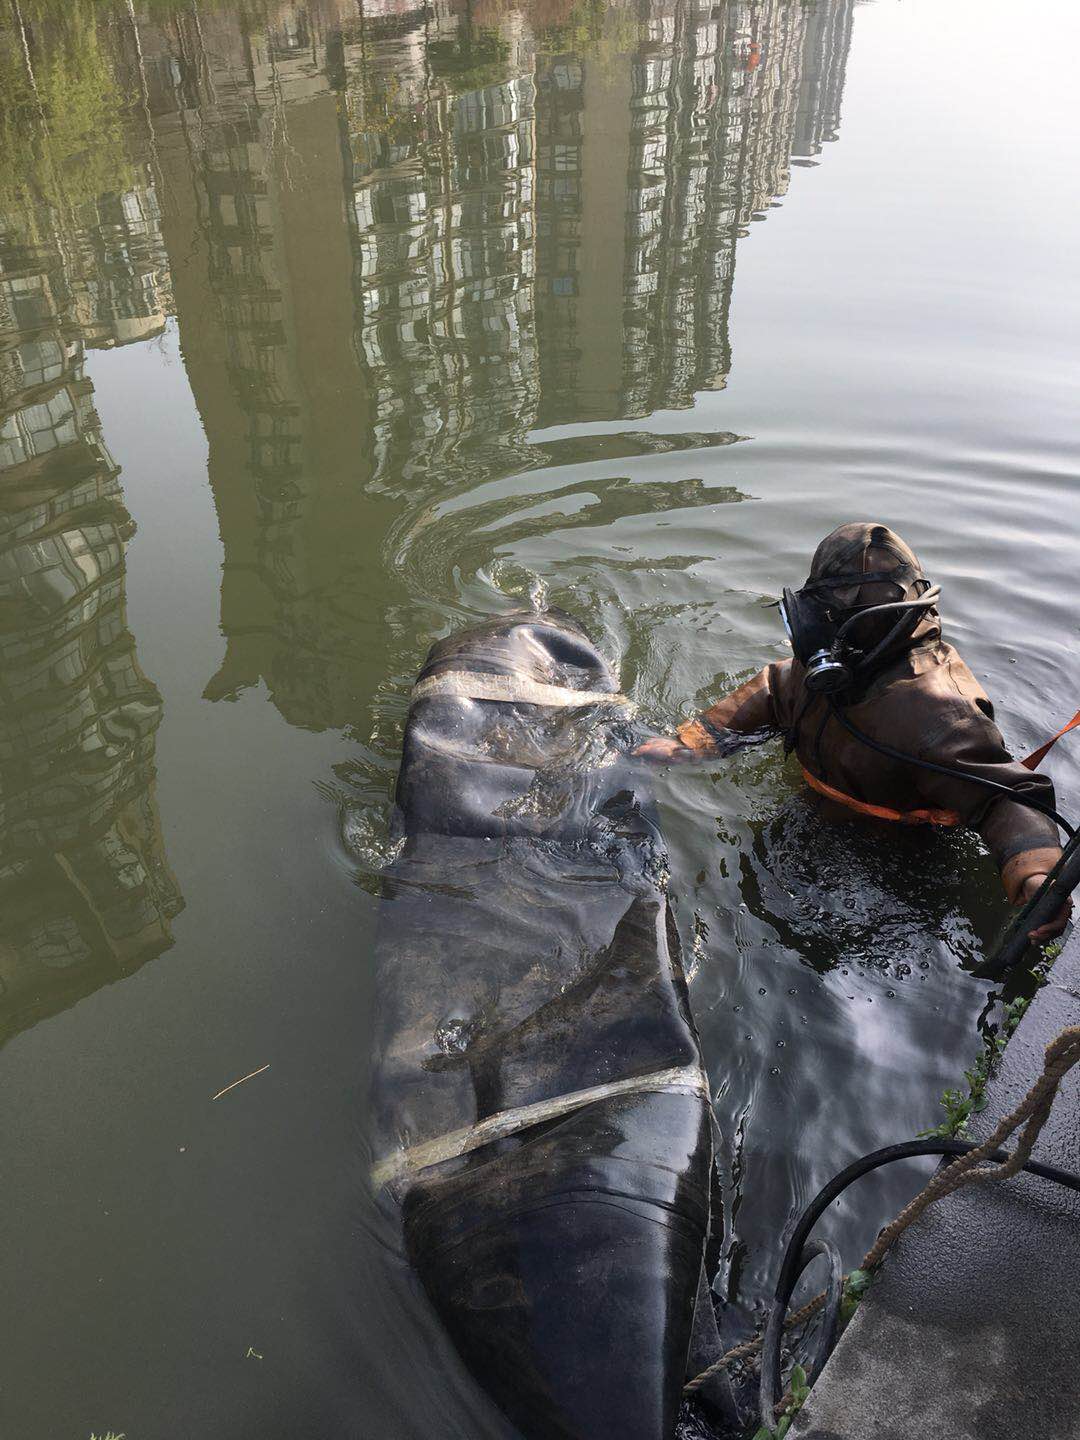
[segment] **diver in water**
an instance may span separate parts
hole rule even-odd
[[[937,595],[910,546],[884,525],[851,522],[836,529],[816,548],[807,582],[799,592],[784,591],[781,611],[795,654],[770,666],[677,730],[676,737],[649,739],[635,752],[653,760],[676,761],[715,757],[727,749],[725,732],[749,733],[768,728],[784,732],[786,750],[795,750],[808,785],[829,799],[861,814],[904,823],[960,824],[977,830],[992,854],[1011,904],[1023,904],[1035,894],[1062,853],[1053,814],[1055,799],[1053,781],[1032,769],[1049,746],[1023,762],[1013,759],[994,720],[993,705],[958,652],[942,638]],[[1071,914],[1071,901],[1030,937],[1040,943],[1062,932]]]

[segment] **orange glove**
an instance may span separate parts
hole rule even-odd
[[[696,751],[684,745],[679,739],[672,737],[655,737],[644,742],[634,750],[633,754],[658,763],[671,762],[678,762],[700,758]]]

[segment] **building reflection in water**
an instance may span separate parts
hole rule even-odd
[[[204,692],[210,700],[230,699],[261,681],[289,723],[312,728],[345,727],[363,707],[357,668],[378,660],[367,634],[372,618],[364,585],[363,538],[378,521],[365,494],[371,448],[369,406],[353,352],[350,238],[345,221],[340,127],[326,32],[303,7],[283,7],[278,23],[262,33],[244,30],[233,11],[205,15],[184,7],[159,28],[142,26],[140,63],[165,190],[170,198],[163,221],[185,367],[209,443],[208,473],[225,549],[220,614],[227,652]]]
[[[636,4],[416,5],[407,0],[322,1],[218,6],[77,2],[70,11],[69,57],[99,68],[79,96],[97,96],[91,127],[117,154],[50,197],[35,174],[22,208],[4,197],[0,601],[2,778],[0,901],[0,1001],[8,1030],[164,949],[180,898],[165,859],[153,797],[153,750],[161,699],[139,669],[124,614],[123,551],[131,527],[83,373],[83,349],[146,341],[176,315],[184,363],[209,444],[209,475],[225,553],[220,606],[226,654],[204,693],[219,701],[261,681],[289,723],[316,728],[354,725],[385,678],[393,609],[417,599],[383,551],[435,526],[436,506],[484,480],[673,444],[720,444],[731,436],[595,435],[579,441],[533,435],[545,426],[612,421],[693,405],[696,393],[724,386],[733,362],[728,320],[738,241],[786,188],[791,163],[808,163],[837,132],[853,0],[642,0]],[[35,74],[65,22],[28,0],[4,24],[22,28],[3,63],[24,79],[27,122],[48,87]],[[709,502],[691,484],[599,482],[613,515]]]
[[[161,331],[168,302],[153,188],[147,185],[83,208],[66,228],[49,205],[0,218],[0,1040],[154,958],[171,944],[170,922],[183,903],[166,859],[155,798],[154,745],[162,711],[160,694],[139,667],[125,612],[125,546],[134,530],[84,373],[84,346],[123,344]]]
[[[550,454],[528,434],[543,425],[625,418],[692,404],[697,391],[724,386],[731,364],[728,318],[737,239],[786,186],[793,149],[809,158],[836,129],[852,0],[706,5],[690,0],[565,9],[551,18],[538,7],[474,9],[371,0],[356,8],[325,4],[269,6],[267,24],[242,23],[239,11],[178,7],[127,44],[125,85],[142,94],[166,203],[162,227],[185,364],[209,442],[209,472],[225,550],[221,616],[227,654],[205,693],[220,700],[262,681],[289,722],[316,728],[349,725],[371,697],[364,657],[386,649],[372,567],[391,572],[376,547],[380,537],[430,525],[430,508],[458,489],[546,463]],[[666,500],[641,487],[640,504],[663,509]]]
[[[793,152],[809,158],[835,135],[851,17],[850,0],[812,6],[784,3],[710,5],[662,2],[601,9],[583,41],[575,24],[529,30],[518,12],[483,31],[451,12],[413,12],[388,4],[346,33],[344,52],[356,254],[357,350],[375,394],[375,479],[392,486],[428,473],[453,471],[466,444],[473,464],[491,444],[507,444],[537,426],[625,418],[692,404],[696,392],[723,387],[732,363],[728,324],[736,240],[786,186]]]

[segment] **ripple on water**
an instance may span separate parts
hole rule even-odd
[[[1031,748],[1077,706],[1076,220],[1073,90],[1050,70],[1035,105],[1015,105],[1017,6],[996,0],[911,8],[840,0],[465,5],[24,1],[0,8],[0,53],[18,124],[5,130],[0,548],[5,564],[3,731],[16,787],[4,837],[44,878],[4,913],[0,949],[52,994],[85,937],[114,983],[20,1033],[4,1051],[4,1096],[40,1141],[5,1168],[5,1214],[31,1282],[13,1294],[8,1362],[18,1434],[75,1434],[90,1395],[133,1435],[196,1403],[191,1430],[389,1434],[400,1440],[506,1436],[508,1427],[470,1383],[397,1254],[394,1219],[367,1203],[362,1098],[366,896],[396,852],[391,805],[410,684],[430,643],[476,618],[557,604],[582,617],[646,720],[662,730],[786,651],[773,600],[804,575],[816,539],[847,518],[882,518],[910,539],[943,589],[947,628],[993,697],[1008,741]],[[772,741],[708,765],[655,773],[674,899],[718,1116],[722,1294],[748,1324],[773,1281],[779,1242],[805,1198],[853,1155],[924,1128],[973,1055],[984,988],[966,972],[1004,915],[996,876],[971,840],[877,830],[826,815]],[[822,1222],[851,1262],[917,1185],[920,1166],[868,1176]],[[207,1112],[200,1070],[231,1072],[242,1042],[293,1082],[245,1089]],[[172,1124],[217,1136],[216,1163],[175,1174],[158,1163]],[[1040,54],[1075,54],[1076,5],[1040,5]],[[152,899],[173,868],[187,908],[128,926],[120,896]],[[1080,804],[1080,748],[1063,744],[1049,763],[1067,811]],[[242,1360],[253,1322],[279,1327],[265,1364]],[[312,779],[325,799],[322,848],[308,844]],[[556,774],[525,798],[538,815],[560,802]],[[133,1329],[168,1341],[133,1363]],[[94,1185],[57,1188],[73,1157]],[[445,1055],[468,1043],[448,1006]],[[107,1183],[116,1199],[88,1225],[87,1206]]]

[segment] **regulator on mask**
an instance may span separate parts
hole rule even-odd
[[[836,576],[809,583],[797,592],[785,587],[779,606],[781,618],[795,654],[804,667],[806,689],[814,694],[837,695],[851,688],[912,634],[924,614],[936,606],[941,588],[901,567],[895,572],[867,572]],[[845,606],[837,603],[835,593],[846,586],[860,587],[869,583],[890,585],[903,597],[912,585],[920,591],[915,599],[899,599],[878,604]],[[895,616],[895,622],[887,627],[865,623],[875,617],[887,621]]]

